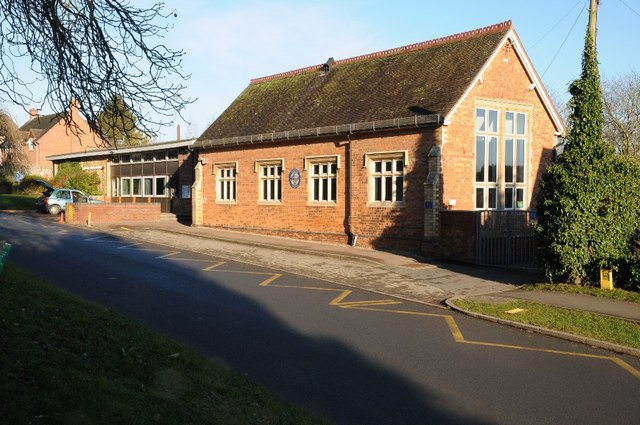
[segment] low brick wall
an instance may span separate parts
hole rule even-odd
[[[471,263],[476,263],[476,237],[477,239],[476,219],[477,213],[473,211],[440,211],[440,254],[441,258],[446,259]]]
[[[107,222],[156,221],[160,221],[161,208],[159,203],[116,203],[94,204],[77,203],[72,205],[67,205],[67,211],[65,215],[65,221],[69,223],[87,223],[91,212],[91,223]]]

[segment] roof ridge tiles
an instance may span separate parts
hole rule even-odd
[[[453,41],[456,41],[480,35],[492,33],[503,29],[512,27],[512,21],[508,20],[503,22],[480,28],[425,41],[371,53],[361,55],[349,58],[341,59],[334,62],[337,65],[356,62],[364,60],[388,56],[418,50]],[[324,64],[319,64],[258,78],[251,79],[250,84],[253,84],[262,82],[291,76],[321,69]]]

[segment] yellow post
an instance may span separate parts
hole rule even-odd
[[[67,205],[66,218],[67,221],[72,222],[74,219],[74,206],[72,205]]]
[[[600,285],[601,289],[611,290],[614,288],[613,275],[613,271],[609,269],[601,269],[600,272]]]
[[[89,211],[88,214],[87,223],[88,227],[91,227],[91,211]]]

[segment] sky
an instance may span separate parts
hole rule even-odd
[[[588,19],[588,0],[420,0],[416,1],[348,0],[307,1],[303,0],[165,0],[166,12],[175,10],[176,16],[171,21],[173,26],[162,42],[171,48],[184,50],[183,73],[190,74],[184,96],[194,100],[169,126],[159,129],[157,141],[176,140],[176,125],[180,124],[182,138],[197,137],[218,117],[249,84],[251,79],[323,63],[330,57],[338,60],[451,35],[511,20],[531,60],[547,89],[557,102],[566,102],[568,84],[580,76],[581,58]],[[601,78],[605,80],[640,71],[640,0],[601,0],[598,12],[598,35],[597,44]],[[26,120],[26,114],[21,108],[5,105],[20,126]],[[135,0],[136,7],[154,2],[151,0]]]

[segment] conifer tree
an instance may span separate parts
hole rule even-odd
[[[630,244],[634,237],[640,218],[640,208],[636,192],[640,187],[640,169],[637,163],[615,155],[614,148],[603,140],[603,107],[594,37],[588,31],[585,41],[581,78],[572,83],[569,90],[572,96],[569,104],[571,111],[565,148],[558,161],[550,166],[544,174],[537,200],[539,219],[537,226],[540,258],[550,281],[564,281],[574,283],[592,283],[597,281],[599,268],[613,266],[631,254]]]
[[[148,143],[149,138],[142,133],[136,126],[136,117],[120,96],[114,95],[109,102],[99,113],[97,119],[103,134],[112,147],[140,145]]]

